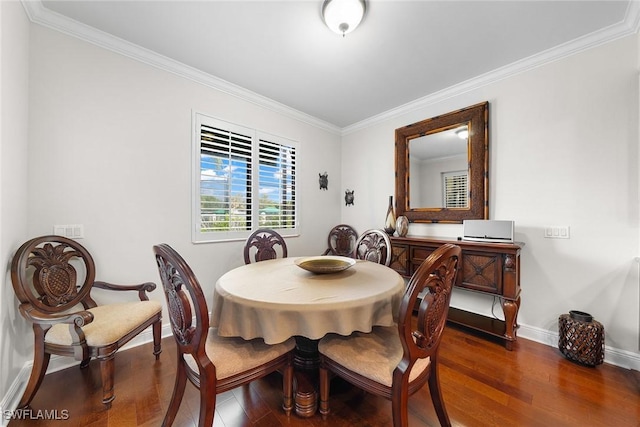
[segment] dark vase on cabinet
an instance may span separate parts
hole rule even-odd
[[[394,234],[396,225],[396,219],[393,206],[393,196],[389,196],[389,203],[388,207],[385,221],[384,230],[387,234],[391,236]]]

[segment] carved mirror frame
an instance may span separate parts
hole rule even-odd
[[[428,223],[460,223],[466,219],[488,219],[488,176],[489,172],[488,163],[489,158],[488,151],[488,101],[418,122],[396,129],[395,133],[396,165],[396,216],[405,215],[411,222]],[[425,207],[410,207],[409,192],[411,182],[410,175],[410,160],[409,143],[413,139],[458,127],[468,125],[469,132],[468,143],[469,205],[465,208]],[[430,183],[420,183],[425,185]]]

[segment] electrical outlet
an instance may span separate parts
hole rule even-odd
[[[84,230],[82,224],[74,224],[70,225],[54,225],[53,230],[54,234],[69,238],[75,239],[79,239],[84,238]]]
[[[544,230],[544,238],[565,239],[570,239],[570,226],[547,226]]]

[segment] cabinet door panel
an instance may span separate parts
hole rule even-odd
[[[405,245],[392,244],[392,258],[389,266],[400,274],[404,276],[410,276],[411,274],[409,263],[409,247]]]
[[[462,281],[461,286],[470,289],[497,294],[502,294],[502,256],[499,254],[491,254],[468,251],[464,251],[461,270],[462,276]]]

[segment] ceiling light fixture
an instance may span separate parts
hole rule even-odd
[[[324,0],[322,7],[322,16],[325,23],[330,29],[338,34],[344,35],[353,31],[361,22],[364,16],[366,9],[366,4],[365,0]]]

